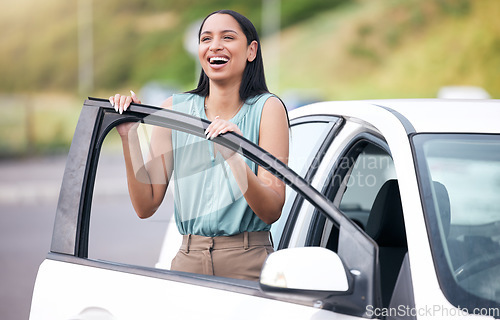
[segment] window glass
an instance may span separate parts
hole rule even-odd
[[[158,258],[162,249],[162,243],[166,232],[172,222],[173,212],[173,191],[169,188],[161,206],[151,218],[142,220],[138,217],[132,204],[128,192],[126,171],[121,140],[115,128],[106,137],[103,143],[99,158],[92,203],[89,239],[89,258],[150,267],[154,267],[158,262]],[[139,135],[142,154],[146,154],[149,143],[151,129],[150,125],[141,124],[137,131]]]
[[[404,257],[407,251],[406,233],[398,183],[392,158],[386,151],[366,141],[357,143],[347,155],[355,161],[348,171],[348,179],[338,177],[345,183],[340,185],[340,191],[345,188],[340,204],[340,210],[370,236],[378,245],[378,262],[380,270],[380,294],[383,308],[389,306]],[[342,242],[340,238],[337,244],[334,237],[338,237],[338,231],[334,229],[329,236],[328,242],[330,246],[337,245],[340,254],[344,254],[351,249],[348,242]],[[353,162],[347,161],[340,164],[347,164]],[[358,153],[361,147],[362,151]]]
[[[305,177],[318,151],[325,139],[329,131],[334,124],[330,122],[303,122],[291,126],[290,131],[290,142],[288,166],[300,176]],[[275,248],[277,248],[284,228],[297,193],[291,188],[286,186],[286,200],[281,217],[271,228]]]
[[[364,228],[368,220],[369,214],[377,194],[385,182],[396,177],[393,161],[389,154],[374,145],[369,144],[356,159],[353,167],[352,167],[340,205],[340,209],[349,217]],[[344,177],[338,177],[340,180]]]
[[[298,174],[303,177],[304,177],[316,155],[316,153],[325,139],[333,124],[330,122],[303,122],[291,126],[290,131],[290,142],[289,161],[288,166]]]
[[[416,135],[413,140],[417,151],[417,162],[424,192],[424,203],[431,233],[432,249],[438,264],[439,277],[450,301],[462,307],[472,308],[496,305],[500,302],[500,229],[500,141],[499,135],[439,135]]]
[[[122,142],[115,128],[104,139],[99,158],[92,203],[89,238],[88,258],[156,268],[170,269],[172,260],[178,251],[182,241],[180,231],[187,233],[192,230],[207,232],[215,231],[232,232],[236,229],[259,229],[264,223],[257,217],[237,219],[233,217],[233,213],[225,210],[244,197],[245,186],[236,181],[230,166],[223,156],[228,149],[217,145],[214,141],[179,131],[163,128],[156,125],[140,123],[134,126],[136,144],[129,144],[129,150],[135,149],[140,155],[141,161],[132,160],[133,174],[141,183],[166,187],[165,196],[159,207],[151,217],[144,219],[139,218],[129,195]],[[333,123],[300,124],[292,127],[290,161],[294,169],[305,172],[313,158],[307,154],[317,151]],[[296,193],[286,189],[286,205],[281,218],[272,225],[273,230],[281,221],[285,221],[291,206],[290,198],[294,198]],[[199,188],[206,188],[211,195],[203,199],[199,197]],[[178,142],[169,148],[158,142],[169,140]],[[244,162],[254,170],[258,165],[245,158]],[[278,243],[281,236],[281,231],[273,235],[274,244]],[[170,132],[170,139],[165,135],[158,139],[158,132]],[[144,159],[149,173],[144,170]]]

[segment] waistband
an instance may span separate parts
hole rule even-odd
[[[195,251],[200,250],[213,250],[233,248],[242,248],[247,249],[252,246],[271,246],[271,236],[269,231],[260,231],[256,232],[245,232],[230,236],[226,236],[208,237],[197,235],[188,234],[183,236],[182,244],[180,249],[188,252],[191,250]]]

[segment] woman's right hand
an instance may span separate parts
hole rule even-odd
[[[117,131],[122,138],[125,137],[127,137],[131,129],[132,130],[136,130],[139,124],[138,122],[126,122],[116,126]]]
[[[116,95],[110,97],[109,100],[114,109],[121,114],[128,109],[128,108],[132,102],[140,104],[141,102],[133,91],[131,89],[131,96],[127,96],[118,94],[114,94]]]
[[[137,97],[135,93],[131,89],[131,96],[126,96],[118,94],[110,97],[109,100],[111,104],[115,109],[115,110],[121,114],[126,111],[132,102],[141,104],[141,101]],[[135,125],[136,128],[138,124],[134,122],[129,122],[118,125],[116,128],[120,136],[123,137],[127,136],[129,132]]]

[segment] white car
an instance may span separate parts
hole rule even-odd
[[[197,135],[202,142],[208,122],[192,116],[145,105],[134,105],[122,115],[116,113],[106,100],[90,99],[84,104],[69,154],[60,194],[50,252],[39,268],[33,295],[30,319],[350,319],[373,318],[381,319],[478,318],[500,318],[500,100],[390,100],[317,103],[290,111],[291,147],[288,167],[257,146],[231,132],[213,140],[234,150],[281,178],[287,185],[287,198],[282,216],[271,229],[276,251],[270,255],[257,282],[179,272],[168,270],[171,256],[178,248],[172,216],[172,197],[169,191],[162,207],[149,221],[136,218],[127,196],[123,158],[111,151],[121,149],[113,126],[126,121],[141,122],[145,151],[148,146],[148,132],[156,125]]]

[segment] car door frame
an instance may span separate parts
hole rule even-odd
[[[88,238],[94,180],[102,142],[107,133],[118,124],[131,121],[165,126],[168,121],[168,127],[204,137],[204,132],[210,122],[179,112],[146,105],[134,104],[123,114],[118,114],[107,100],[90,98],[84,103],[67,160],[57,209],[51,246],[48,259],[64,261],[142,275],[204,286],[302,304],[311,305],[310,302],[292,297],[272,297],[258,289],[258,284],[248,281],[232,279],[225,279],[181,272],[100,262],[88,259]],[[229,132],[213,140],[240,153],[280,178],[293,188],[296,192],[322,212],[340,228],[342,240],[350,242],[355,249],[341,257],[348,270],[356,270],[351,294],[334,296],[326,303],[322,304],[323,308],[347,314],[366,317],[367,306],[379,307],[378,296],[375,284],[378,280],[378,248],[375,242],[370,238],[307,181],[299,176],[280,161],[256,145],[236,134]]]

